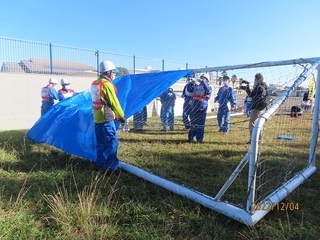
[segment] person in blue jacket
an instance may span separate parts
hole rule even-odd
[[[218,102],[219,104],[217,119],[219,127],[219,132],[223,132],[224,134],[228,134],[229,130],[229,126],[231,110],[233,108],[235,108],[236,104],[236,97],[233,88],[229,86],[230,82],[230,78],[227,76],[223,76],[223,86],[219,88],[217,95],[215,98],[215,102]]]
[[[41,106],[41,116],[42,116],[47,112],[51,109],[50,108],[54,105],[54,100],[58,100],[58,95],[56,89],[54,88],[57,84],[57,80],[55,78],[51,78],[50,77],[49,82],[45,87],[44,86],[41,90],[42,105]]]
[[[199,82],[189,88],[188,91],[192,93],[192,101],[190,117],[190,129],[188,135],[188,142],[192,142],[195,136],[197,143],[203,142],[206,117],[207,115],[208,101],[211,97],[212,89],[209,85],[209,78],[208,74],[202,74],[200,78]]]
[[[188,91],[189,88],[190,90],[195,83],[195,80],[193,75],[188,75],[187,78],[186,82],[187,82],[183,89],[181,97],[184,98],[183,108],[182,119],[185,129],[190,129],[190,117],[192,101],[192,93]]]
[[[173,90],[174,89],[170,88],[160,95],[161,108],[160,115],[160,116],[162,123],[162,131],[167,131],[167,127],[169,126],[170,130],[173,131],[174,129],[174,109],[176,97],[176,95]]]
[[[134,130],[139,131],[143,131],[143,127],[146,125],[147,119],[147,106],[146,106],[141,109],[141,110],[134,114],[133,119],[133,124]]]

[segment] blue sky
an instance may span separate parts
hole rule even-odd
[[[176,61],[208,66],[208,67],[300,58],[320,57],[320,33],[319,29],[320,17],[319,11],[320,5],[320,0],[247,0],[200,0],[196,1],[178,0],[77,0],[10,0],[1,2],[0,15],[0,36],[44,42],[90,49],[97,49],[110,52]]]

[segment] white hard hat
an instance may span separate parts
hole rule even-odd
[[[70,81],[66,79],[61,79],[60,82],[61,85],[69,85],[70,83]]]
[[[56,84],[58,83],[56,79],[54,78],[50,78],[49,81],[49,83]]]
[[[119,72],[119,71],[111,61],[102,61],[100,64],[100,71],[101,73],[110,71],[115,72]]]
[[[225,75],[223,77],[223,81],[226,81],[230,80],[229,76]]]
[[[200,77],[202,80],[202,78],[206,78],[208,82],[210,79],[209,75],[205,73],[206,74],[202,74]]]

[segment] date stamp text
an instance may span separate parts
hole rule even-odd
[[[278,202],[274,203],[265,201],[266,202],[253,202],[252,205],[252,211],[271,211],[275,210],[280,211],[295,211],[299,210],[299,203],[297,202]]]

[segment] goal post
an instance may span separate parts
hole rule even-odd
[[[247,206],[246,208],[247,212],[253,212],[252,208],[252,204],[257,202],[255,200],[256,169],[259,156],[259,136],[261,131],[266,123],[276,112],[284,101],[289,97],[293,90],[297,88],[314,70],[319,69],[319,62],[317,62],[303,72],[294,83],[282,96],[277,99],[274,103],[257,121],[252,134],[252,141],[251,146],[249,152],[250,158],[249,165],[248,188],[249,195],[247,201]],[[283,185],[276,191],[265,199],[260,202],[264,202],[262,203],[270,202],[270,206],[274,206],[274,204],[281,201],[290,193],[296,188],[316,170],[315,165],[315,148],[318,137],[318,128],[318,124],[315,120],[319,119],[319,94],[316,95],[314,110],[313,122],[312,126],[309,162],[305,169],[297,173],[295,177]],[[320,84],[317,84],[318,89]],[[280,190],[284,189],[284,191]],[[319,74],[318,79],[319,81]]]
[[[248,226],[253,226],[269,212],[273,210],[277,210],[284,199],[297,188],[316,171],[316,152],[318,139],[319,125],[320,80],[319,72],[320,68],[320,58],[313,58],[299,59],[227,66],[193,69],[195,74],[204,73],[216,73],[216,78],[212,83],[217,87],[218,75],[227,71],[229,76],[233,75],[246,80],[251,79],[256,73],[261,72],[265,77],[267,83],[272,91],[274,101],[256,122],[252,132],[250,145],[242,144],[241,149],[247,148],[244,154],[234,154],[233,158],[237,158],[233,167],[227,175],[222,174],[216,177],[224,181],[215,181],[213,186],[195,185],[187,180],[172,176],[165,171],[159,170],[160,166],[157,163],[157,168],[145,170],[139,167],[139,160],[128,163],[120,162],[119,167],[139,177],[218,212]],[[291,106],[299,107],[302,99],[301,94],[308,90],[305,86],[309,78],[317,74],[316,83],[315,98],[313,102],[313,109],[307,110],[296,118],[289,115]],[[244,143],[248,140],[243,137],[248,131],[248,120],[240,116],[241,120],[234,122],[231,134],[236,134]],[[216,124],[205,122],[206,132],[212,132],[213,139],[218,138]],[[159,133],[158,137],[164,142],[171,137],[169,132],[164,135]],[[206,146],[208,152],[217,150],[211,147],[210,143],[218,140],[209,140]],[[207,159],[208,169],[218,163],[211,159]],[[244,99],[245,93],[239,90],[238,95]],[[296,208],[295,203],[291,202],[287,207]],[[149,130],[153,127],[152,123],[148,123]],[[259,142],[259,137],[261,132],[263,137]],[[279,137],[287,135],[285,139]],[[214,176],[207,176],[212,180]],[[201,158],[198,154],[195,158]],[[154,128],[151,133],[155,134]],[[206,177],[204,172],[202,178]],[[234,151],[230,147],[230,152]]]

